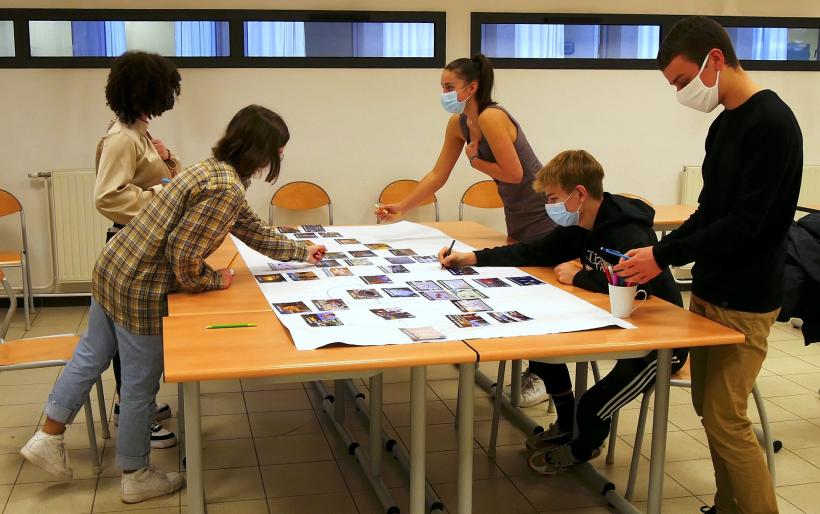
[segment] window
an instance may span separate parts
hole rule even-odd
[[[30,51],[32,57],[116,57],[128,50],[140,50],[158,53],[165,56],[188,57],[214,57],[227,56],[229,51],[228,23],[217,21],[67,21],[38,20],[29,22]]]
[[[563,14],[511,13],[473,13],[471,20],[471,51],[484,53],[493,59],[494,66],[501,68],[654,69],[656,57],[663,37],[682,15]],[[726,28],[744,68],[751,70],[811,70],[820,71],[820,18],[713,17]]]
[[[663,21],[655,17],[640,15],[597,15],[486,13],[472,13],[472,52],[481,52],[492,58],[495,65],[500,68],[652,68],[660,45]]]
[[[792,61],[818,61],[818,48],[820,41],[820,28],[765,27],[725,27],[734,45],[739,59],[743,61],[749,60]]]
[[[654,59],[658,51],[660,40],[660,25],[588,25],[556,24],[481,24],[481,51],[490,57],[560,59],[572,58],[587,59]]]
[[[445,12],[335,11],[311,11],[172,9],[151,10],[141,9],[0,9],[0,25],[0,67],[109,67],[112,59],[129,50],[144,50],[171,57],[181,67],[328,67],[439,68],[445,64]]]
[[[14,32],[13,21],[9,20],[0,20],[0,57],[14,57],[15,55]]]
[[[311,22],[255,21],[245,22],[245,55],[249,57],[369,57],[419,57],[430,58],[434,56],[435,40],[434,23]]]

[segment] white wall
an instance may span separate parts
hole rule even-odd
[[[302,179],[322,183],[334,200],[336,224],[372,223],[372,203],[384,185],[397,178],[419,178],[429,169],[438,154],[447,117],[439,105],[439,70],[273,69],[182,69],[182,94],[175,109],[152,123],[152,134],[160,137],[189,163],[205,158],[234,112],[248,103],[260,103],[279,111],[288,123],[292,134],[279,183]],[[657,203],[676,203],[679,194],[678,173],[684,164],[700,164],[703,154],[703,140],[712,117],[678,106],[672,89],[657,71],[581,70],[498,70],[495,97],[518,118],[542,162],[565,148],[586,148],[602,161],[607,174],[605,186],[613,192],[635,192]],[[0,156],[0,188],[10,190],[22,200],[28,218],[35,288],[47,285],[51,278],[45,195],[41,184],[26,177],[30,171],[93,167],[94,149],[111,116],[102,94],[108,70],[6,70],[0,70]],[[447,60],[469,54],[469,12],[499,10],[498,2],[455,0],[447,2],[397,0],[388,4],[372,0],[286,2],[277,0],[235,2],[142,0],[140,7],[375,9],[447,10]],[[806,164],[820,164],[820,103],[820,72],[753,72],[758,82],[777,91],[793,108],[804,130]],[[677,3],[678,12],[724,15],[820,16],[820,3],[796,0],[771,8],[769,1],[689,1],[690,10]],[[483,178],[461,159],[440,196],[443,219],[456,219],[459,196],[468,185]],[[523,0],[514,5],[516,11],[605,12],[607,4],[590,0],[542,2]],[[249,190],[249,202],[265,217],[273,187],[257,183]],[[667,3],[635,0],[621,3],[622,12],[669,13]],[[19,240],[13,225],[1,222],[0,248]],[[128,2],[85,1],[81,7],[128,7]],[[39,7],[77,7],[77,1],[39,1]],[[499,215],[474,216],[503,229]],[[27,2],[0,2],[0,7],[23,7]]]

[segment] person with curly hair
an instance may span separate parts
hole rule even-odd
[[[100,213],[114,223],[105,236],[107,242],[146,206],[162,189],[164,181],[170,180],[182,166],[179,159],[171,153],[161,140],[152,137],[148,130],[150,120],[173,108],[176,96],[180,94],[181,77],[174,63],[161,55],[130,50],[113,61],[105,89],[106,101],[117,117],[110,123],[107,133],[97,145],[96,163],[95,206]],[[166,403],[157,404],[154,421],[151,426],[151,448],[168,448],[177,445],[177,435],[161,426],[158,422],[171,416],[171,409]],[[117,398],[112,416],[115,424],[119,421],[119,398],[121,387],[121,364],[118,352],[113,359]]]

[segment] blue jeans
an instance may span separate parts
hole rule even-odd
[[[53,420],[64,423],[71,423],[82,406],[96,380],[109,365],[114,355],[119,352],[122,363],[122,383],[117,448],[117,465],[123,469],[133,470],[148,466],[150,450],[150,427],[155,409],[155,401],[163,368],[163,349],[162,336],[147,336],[134,334],[113,322],[99,305],[92,299],[90,308],[88,329],[79,342],[71,359],[60,376],[50,394],[45,409],[46,415]]]

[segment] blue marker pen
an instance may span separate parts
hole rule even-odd
[[[167,184],[171,182],[171,179],[169,178],[162,178],[161,181],[162,184]]]
[[[630,259],[630,257],[619,252],[615,250],[605,248],[601,247],[600,249],[604,252],[626,260]]]

